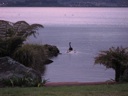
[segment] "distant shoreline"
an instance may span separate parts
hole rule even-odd
[[[38,7],[36,8],[41,7],[45,7],[45,8],[49,7],[53,8],[51,7],[55,7],[58,8],[56,7],[60,8],[58,7],[62,8],[64,7],[64,8],[68,7],[66,8],[128,8],[128,6],[0,6],[1,8],[8,7],[8,8],[11,7]]]
[[[21,0],[23,1],[19,0],[12,0],[14,1],[10,0],[1,0],[0,5],[0,6],[7,7],[14,7],[12,6],[19,7],[128,7],[128,3],[127,0]]]

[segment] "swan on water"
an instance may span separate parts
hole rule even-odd
[[[69,50],[68,48],[67,53],[73,53],[71,52],[76,53],[75,49],[74,51],[71,45],[71,42],[69,42]]]

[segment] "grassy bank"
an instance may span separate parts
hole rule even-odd
[[[0,88],[0,96],[128,96],[128,84],[116,84],[114,85],[95,85],[79,86],[70,86],[54,87],[45,87],[35,88],[37,87],[29,88]]]

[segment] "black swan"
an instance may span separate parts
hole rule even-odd
[[[73,49],[71,46],[71,42],[69,42],[69,51],[68,49],[69,52],[74,50]]]

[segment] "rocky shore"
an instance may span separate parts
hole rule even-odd
[[[36,70],[32,69],[34,68],[27,67],[13,59],[9,57],[1,57],[0,60],[0,87],[13,86],[39,86],[42,81],[41,75],[42,75],[41,73]],[[47,45],[43,45],[44,47],[45,56],[43,57],[45,57],[43,61],[44,61],[44,64],[41,65],[44,65],[49,64],[53,62],[53,61],[48,58],[51,58],[58,55],[59,53],[59,49],[55,46],[49,45],[45,44]]]

